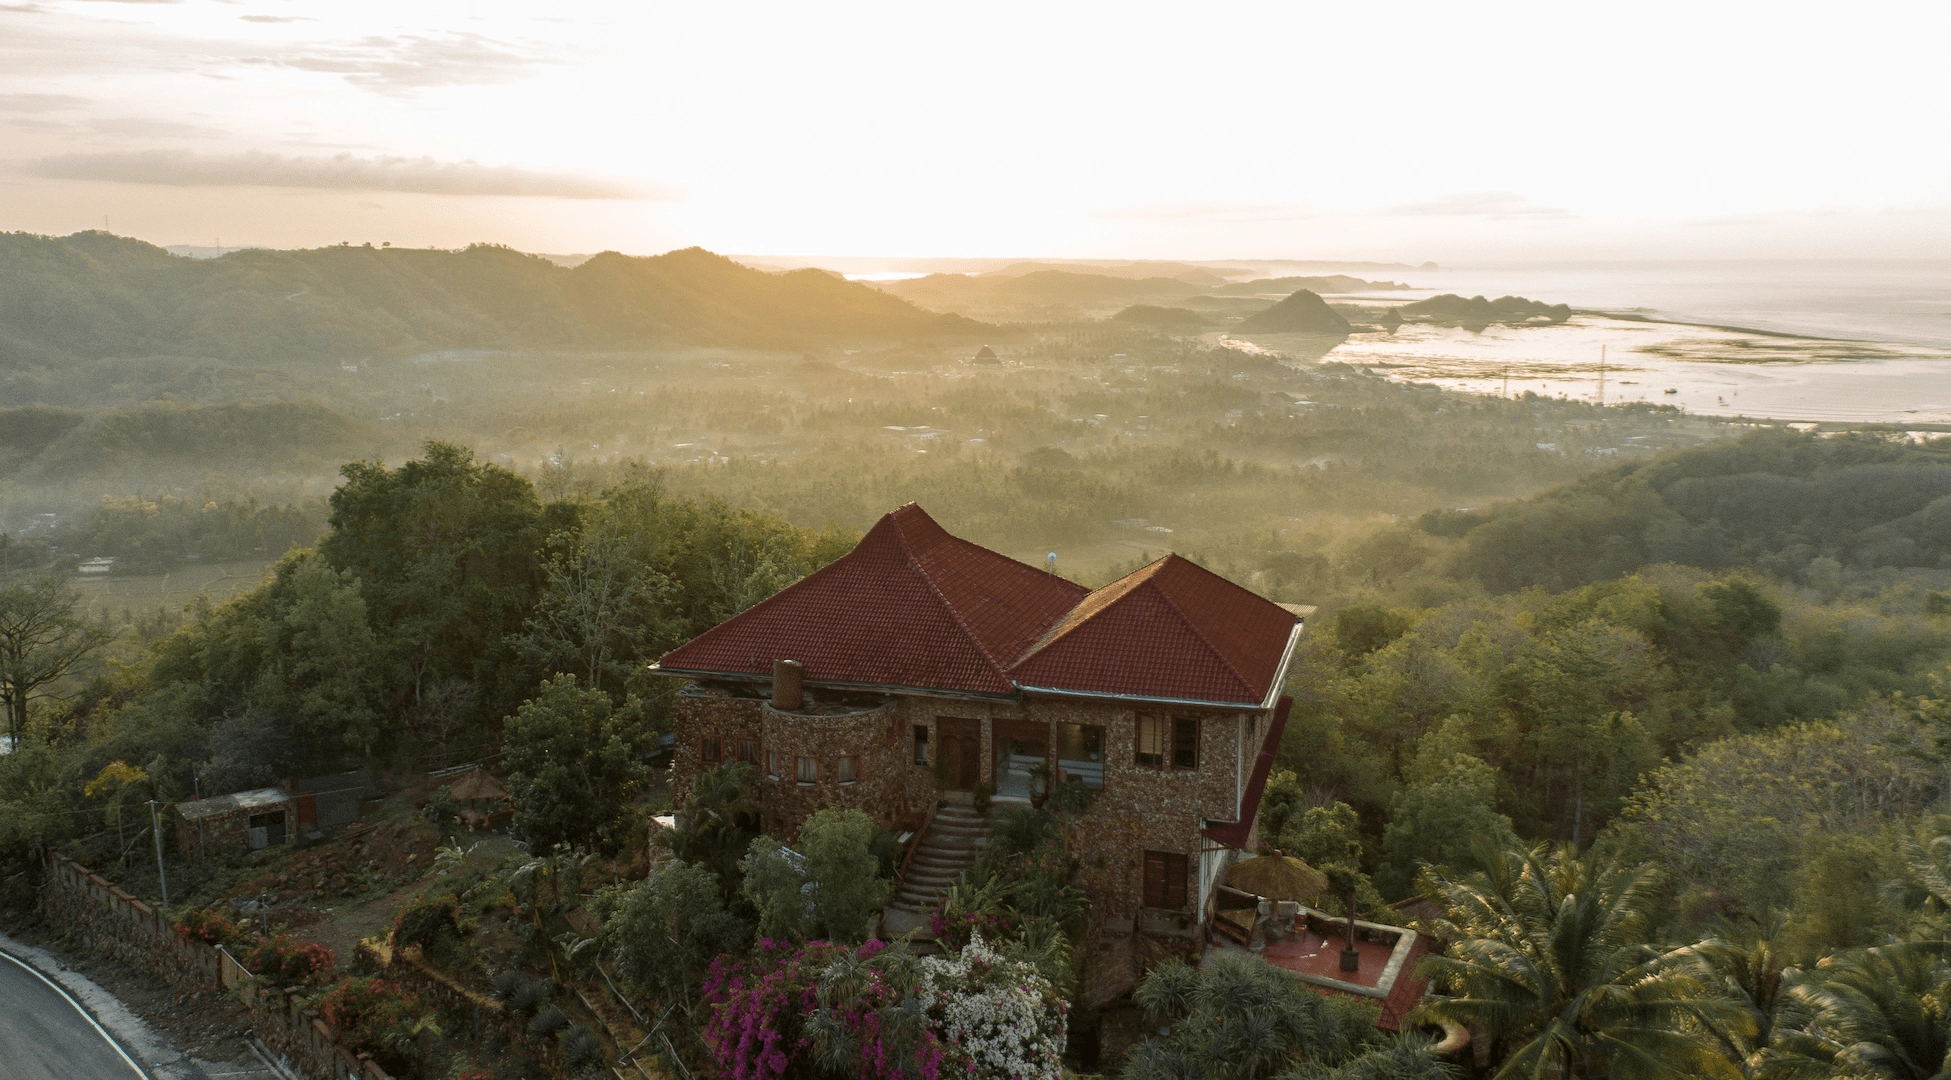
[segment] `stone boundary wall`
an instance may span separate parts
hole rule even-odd
[[[180,940],[161,913],[67,857],[56,854],[51,860],[49,880],[42,897],[43,910],[51,920],[79,931],[83,944],[113,959],[149,971],[185,993],[226,992],[249,975],[222,947]],[[330,1030],[314,1011],[302,1007],[296,990],[255,993],[247,989],[242,999],[251,1010],[254,1033],[310,1080],[392,1080],[369,1056],[351,1054],[334,1040]]]
[[[556,1061],[560,1055],[555,1045],[545,1038],[537,1038],[529,1033],[526,1024],[520,1017],[511,1015],[501,1002],[466,988],[428,963],[419,953],[418,946],[396,951],[388,945],[362,940],[357,947],[360,958],[366,965],[385,972],[388,978],[434,1002],[438,1008],[461,1013],[477,1009],[502,1030],[513,1046],[539,1061]]]

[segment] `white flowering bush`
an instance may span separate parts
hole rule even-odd
[[[1057,997],[1052,984],[1029,963],[1009,959],[987,946],[977,931],[959,953],[951,957],[928,957],[921,960],[923,1000],[932,1001],[937,1030],[949,1059],[941,1071],[945,1077],[961,1074],[977,1080],[1056,1080],[1060,1075],[1060,1057],[1065,1046],[1068,1004]]]

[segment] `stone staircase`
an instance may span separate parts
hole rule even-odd
[[[916,846],[894,896],[883,915],[882,934],[892,938],[919,926],[926,938],[928,918],[940,897],[973,863],[990,835],[990,824],[986,816],[977,814],[971,807],[953,802],[940,806],[927,830],[913,841]]]

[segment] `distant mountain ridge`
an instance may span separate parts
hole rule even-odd
[[[1268,309],[1245,320],[1239,327],[1242,332],[1281,333],[1302,333],[1332,335],[1347,335],[1351,330],[1350,322],[1313,292],[1303,289],[1295,292]]]
[[[794,347],[819,341],[959,336],[987,329],[960,316],[931,313],[886,293],[814,269],[768,274],[696,247],[643,258],[605,251],[569,269],[547,258],[487,244],[456,251],[344,246],[301,250],[246,249],[211,258],[183,258],[143,242],[97,231],[58,237],[0,233],[0,367],[78,359],[171,355],[235,361],[352,359],[450,349],[567,348],[602,350],[680,344]]]

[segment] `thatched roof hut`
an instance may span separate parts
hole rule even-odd
[[[1325,891],[1329,884],[1326,875],[1297,858],[1281,855],[1260,855],[1234,864],[1228,869],[1226,884],[1237,890],[1274,900],[1310,901]]]

